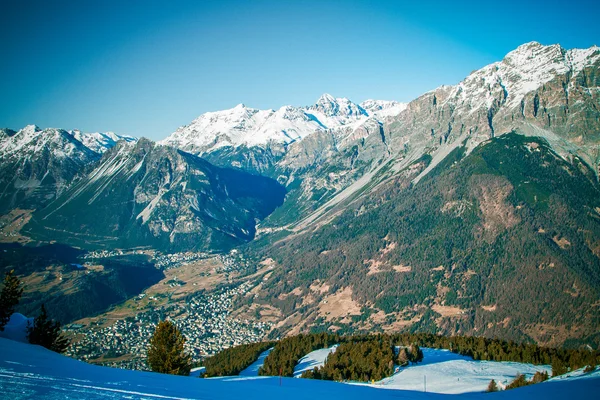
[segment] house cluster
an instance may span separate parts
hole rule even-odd
[[[171,304],[160,308],[139,313],[134,317],[118,320],[113,325],[106,327],[99,327],[95,325],[79,328],[77,332],[82,340],[74,341],[66,355],[86,361],[92,361],[111,366],[135,369],[148,369],[145,360],[149,342],[159,321],[166,319],[172,320],[187,339],[186,348],[195,362],[231,346],[263,340],[272,327],[269,323],[237,319],[230,316],[231,305],[235,296],[246,293],[253,285],[249,282],[221,289],[209,294],[199,293],[190,298],[185,305]]]
[[[183,253],[161,254],[155,255],[152,261],[154,262],[155,267],[164,270],[175,268],[185,265],[192,262],[208,258],[210,254],[202,252],[181,252]]]
[[[105,258],[121,256],[125,254],[122,250],[95,250],[97,251],[92,251],[88,252],[82,256],[81,257],[81,258],[86,259],[94,259]]]

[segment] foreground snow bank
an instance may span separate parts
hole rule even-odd
[[[417,400],[434,399],[454,399],[458,396],[399,390],[382,390],[370,387],[302,379],[284,378],[280,381],[278,377],[257,379],[240,377],[215,379],[204,379],[116,369],[91,365],[68,358],[39,347],[0,338],[0,397],[15,400],[30,398],[59,399],[69,398],[94,400],[111,398],[146,399],[234,399],[241,398],[245,400],[286,399],[311,400],[343,398],[348,399],[413,399]],[[581,378],[567,378],[494,394],[474,393],[460,395],[460,399],[551,399],[594,397],[600,390],[600,376]]]
[[[0,337],[9,339],[25,343],[28,343],[27,336],[27,326],[29,322],[32,326],[34,318],[29,318],[19,313],[12,314],[10,319],[5,327],[3,332],[0,332]]]

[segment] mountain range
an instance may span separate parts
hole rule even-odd
[[[0,131],[0,211],[28,210],[27,224],[19,232],[34,240],[54,240],[82,247],[150,247],[166,251],[201,250],[223,251],[240,245],[258,261],[270,258],[278,266],[248,303],[277,308],[283,317],[281,333],[317,327],[330,330],[423,329],[446,333],[481,334],[551,344],[600,344],[597,331],[600,288],[600,190],[598,184],[600,156],[600,48],[570,49],[531,42],[518,47],[502,60],[475,71],[456,85],[439,87],[406,104],[390,101],[369,100],[359,104],[325,94],[312,106],[261,110],[239,105],[229,110],[205,113],[158,143],[110,134],[87,134],[29,126],[19,131]],[[341,302],[346,312],[336,316],[327,315],[327,302]]]

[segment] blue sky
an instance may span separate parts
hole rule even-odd
[[[258,108],[277,108],[285,104],[309,105],[325,92],[359,102],[369,98],[408,101],[442,84],[456,84],[472,71],[501,58],[520,44],[534,40],[546,44],[559,43],[567,48],[600,45],[599,5],[594,2],[522,1],[440,1],[414,2],[390,1],[171,1],[16,1],[0,0],[0,127],[20,128],[27,124],[90,131],[108,131],[160,139],[204,112],[230,108],[239,103]]]

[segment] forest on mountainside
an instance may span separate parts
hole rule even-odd
[[[329,223],[306,233],[282,239],[272,247],[248,247],[256,258],[272,257],[279,266],[253,301],[277,306],[286,314],[300,312],[310,326],[319,323],[314,309],[301,301],[309,295],[315,297],[315,304],[345,288],[351,288],[353,300],[369,315],[382,311],[388,315],[386,322],[411,321],[410,330],[454,335],[478,333],[490,337],[576,347],[581,344],[600,345],[600,315],[594,305],[600,294],[600,187],[592,169],[577,157],[567,161],[554,153],[545,140],[510,133],[491,140],[465,155],[465,148],[459,147],[416,184],[407,184],[402,175],[372,192]],[[340,319],[321,322],[321,329],[334,327],[342,332],[352,332],[368,326],[363,319],[350,321]],[[314,284],[330,288],[324,293],[316,292],[310,287]],[[445,306],[457,311],[451,316],[439,314]],[[386,324],[371,322],[374,329],[384,329]]]

